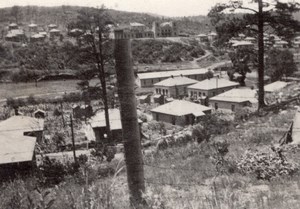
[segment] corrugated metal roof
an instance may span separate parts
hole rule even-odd
[[[182,76],[177,76],[172,78],[172,77],[159,82],[154,84],[154,86],[162,86],[169,87],[173,86],[188,85],[193,84],[199,82],[196,80],[192,79]]]
[[[239,86],[239,84],[235,82],[230,81],[226,79],[210,78],[212,79],[208,79],[198,82],[197,83],[187,87],[189,89],[205,90],[209,90],[214,89],[235,86]]]
[[[171,102],[160,106],[151,110],[151,112],[161,113],[169,115],[180,116],[188,115],[190,114],[194,114],[194,113],[198,116],[200,116],[199,112],[201,112],[211,110],[211,108],[198,104],[191,102],[183,100],[175,100]]]
[[[288,83],[286,82],[281,81],[278,81],[274,82],[265,86],[264,87],[264,91],[267,92],[275,92],[280,90],[288,85]]]
[[[109,109],[109,113],[110,129],[113,130],[118,130],[122,129],[121,118],[119,109]],[[91,118],[90,123],[93,128],[106,127],[105,114],[103,110],[102,112],[98,112],[95,116]],[[138,122],[141,123],[142,123],[142,121],[138,119]]]
[[[1,132],[0,135],[0,164],[4,164],[20,162],[32,161],[33,157],[36,140],[36,137],[23,136],[23,133],[19,132]]]
[[[254,90],[246,88],[241,88],[239,89],[232,89],[216,96],[211,98],[210,97],[210,101],[222,101],[239,103],[248,101],[252,103],[256,103],[258,102],[257,98],[257,94],[256,90]]]
[[[184,75],[182,76],[195,75],[204,74],[208,72],[208,70],[207,68],[203,68],[201,69],[196,69],[184,70],[166,71],[155,72],[145,73],[139,73],[138,76],[140,79],[144,79],[161,78],[167,78],[173,76],[177,76]]]
[[[44,127],[44,120],[26,116],[13,116],[1,122],[0,123],[0,133],[3,132],[16,132],[21,131],[22,133],[27,132],[39,131],[43,131]]]

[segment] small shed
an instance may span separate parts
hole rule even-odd
[[[286,87],[289,84],[286,82],[281,81],[277,81],[275,82],[274,82],[264,86],[264,91],[267,93],[272,93],[277,92]]]
[[[16,23],[12,23],[8,25],[8,30],[14,30],[19,28],[17,24]]]
[[[121,118],[119,109],[109,109],[109,119],[110,127],[112,135],[112,141],[108,141],[107,137],[106,124],[105,115],[104,111],[99,112],[94,116],[91,118],[90,123],[93,129],[95,136],[96,142],[113,143],[121,143],[123,142],[122,137],[122,129]],[[138,123],[142,125],[142,121],[138,119]],[[141,134],[141,130],[140,128],[140,132]]]
[[[46,112],[40,109],[38,109],[33,113],[35,118],[45,118],[46,116]]]
[[[55,37],[60,36],[60,30],[56,29],[52,29],[49,31],[50,37],[50,38],[54,38]]]

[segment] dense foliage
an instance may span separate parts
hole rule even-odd
[[[270,76],[272,81],[275,81],[280,79],[284,76],[289,76],[298,69],[294,61],[293,57],[293,53],[288,50],[279,50],[273,49],[268,52],[266,62],[266,74]]]
[[[201,47],[196,41],[191,43],[192,44],[187,44],[165,40],[134,40],[132,43],[132,52],[134,60],[138,63],[149,64],[157,63],[162,62],[177,62],[184,61],[193,60],[193,58],[197,58],[205,54],[204,50]]]

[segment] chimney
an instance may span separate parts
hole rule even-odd
[[[171,78],[174,78],[173,74],[172,76],[171,74]]]

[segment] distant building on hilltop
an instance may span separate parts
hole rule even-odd
[[[165,22],[160,24],[156,22],[153,22],[152,26],[152,30],[154,34],[154,38],[163,37],[174,37],[178,36],[179,32],[178,31],[177,23],[176,23],[172,21],[170,22]]]

